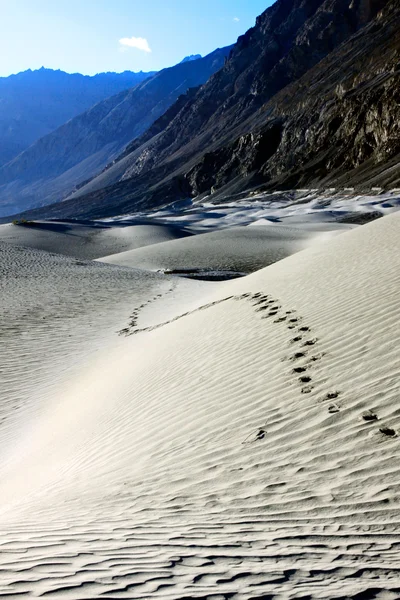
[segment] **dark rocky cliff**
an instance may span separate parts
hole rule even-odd
[[[367,23],[386,2],[385,0],[366,1],[332,0],[280,0],[257,19],[256,26],[239,39],[225,67],[214,76],[185,107],[162,135],[154,143],[150,152],[146,148],[146,159],[141,158],[125,173],[127,177],[138,174],[175,155],[193,156],[199,152],[208,152],[223,147],[240,133],[249,131],[246,120],[287,85],[297,80]]]
[[[193,193],[198,193],[228,185],[234,174],[256,183],[263,183],[265,188],[315,186],[360,186],[367,189],[373,186],[394,186],[400,183],[400,11],[395,2],[389,2],[380,14],[298,80],[289,85],[258,110],[247,124],[252,133],[240,136],[231,144],[204,157],[186,175]],[[214,162],[218,166],[208,170],[206,162]]]

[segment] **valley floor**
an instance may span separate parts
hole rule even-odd
[[[257,233],[257,261],[264,251],[267,266],[241,278],[220,283],[192,281],[155,272],[171,265],[159,260],[181,260],[194,243],[191,234],[164,239],[165,231],[152,232],[160,243],[143,248],[120,248],[118,238],[111,264],[72,257],[0,241],[0,278],[2,313],[0,320],[1,384],[0,425],[0,598],[121,599],[221,600],[400,598],[400,445],[399,352],[400,214],[395,212],[362,227],[347,226],[335,233],[310,226],[308,236],[283,228],[278,244],[283,260],[270,264],[277,245],[276,231]],[[196,250],[210,268],[213,259],[201,250],[207,235],[196,237]],[[218,253],[218,269],[233,266],[222,263]],[[244,252],[240,244],[233,262]],[[153,270],[143,270],[145,259]],[[117,252],[124,252],[122,267]]]

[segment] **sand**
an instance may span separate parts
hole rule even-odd
[[[173,224],[167,224],[149,223],[137,221],[130,225],[128,221],[113,226],[109,223],[89,222],[34,221],[32,225],[16,225],[10,224],[0,225],[0,241],[14,245],[71,256],[82,259],[91,260],[102,256],[108,253],[116,253],[192,235],[181,226]]]
[[[2,394],[0,489],[0,597],[93,598],[233,599],[298,598],[398,598],[400,594],[399,569],[399,457],[400,410],[398,393],[399,353],[400,214],[393,214],[315,245],[241,279],[216,284],[186,281],[99,263],[80,265],[72,259],[3,246],[2,301],[7,312],[0,326],[2,338],[12,322],[20,325],[11,336],[7,373],[15,372],[14,381]],[[42,328],[36,319],[39,315],[49,317],[50,327]],[[66,343],[66,329],[74,341]]]
[[[280,225],[269,224],[265,227],[254,227],[244,226],[218,230],[177,240],[167,241],[147,248],[131,250],[113,255],[97,258],[100,262],[157,271],[198,268],[219,271],[226,271],[244,273],[249,273],[269,265],[305,248],[315,242],[321,230],[316,232],[298,228],[290,228]]]

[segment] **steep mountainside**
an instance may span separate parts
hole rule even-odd
[[[400,5],[395,0],[390,0],[374,20],[369,23],[302,77],[285,88],[259,109],[246,123],[250,133],[240,136],[227,146],[204,157],[186,176],[193,194],[206,192],[212,186],[217,190],[216,195],[225,195],[234,184],[232,174],[257,185],[262,184],[265,189],[316,186],[360,187],[367,190],[373,187],[396,187],[400,184]],[[211,163],[214,167],[210,170],[206,163]]]
[[[162,127],[156,122],[144,136],[133,142],[115,164],[78,191],[80,195],[60,205],[49,207],[44,214],[51,216],[105,216],[158,205],[181,198],[212,192],[212,197],[219,198],[254,187],[285,188],[310,185],[371,186],[400,184],[400,95],[399,76],[400,54],[400,6],[395,0],[279,0],[257,19],[256,26],[239,39],[224,67],[179,107],[163,117]]]
[[[0,169],[0,214],[9,214],[28,207],[44,205],[57,199],[61,199],[76,186],[102,169],[121,152],[130,141],[140,135],[182,95],[190,88],[201,85],[216,71],[222,67],[231,48],[217,50],[204,58],[187,61],[162,71],[133,88],[106,99],[79,115],[50,134],[42,138],[13,160]]]
[[[0,78],[0,165],[7,163],[38,139],[49,133],[69,120],[105,98],[137,85],[155,73],[102,73],[91,77],[43,68],[35,71],[30,70],[6,77]]]

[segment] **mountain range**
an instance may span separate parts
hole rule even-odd
[[[183,94],[190,88],[199,86],[221,67],[230,51],[230,47],[217,50],[203,58],[189,57],[179,64],[161,71],[132,88],[123,91],[96,104],[37,141],[14,159],[0,169],[0,214],[8,214],[26,207],[39,206],[51,203],[55,197],[61,199],[74,188],[101,170],[122,152],[128,143],[147,130],[150,125],[158,118]]]
[[[0,165],[7,163],[37,140],[54,130],[72,118],[104,99],[136,85],[155,73],[136,73],[128,71],[121,73],[101,73],[94,76],[86,76],[79,74],[73,74],[42,68],[34,71],[30,70],[6,77],[0,77]]]
[[[31,216],[96,218],[156,207],[175,200],[204,195],[219,199],[254,189],[284,189],[297,187],[348,186],[365,188],[400,185],[400,35],[400,7],[395,0],[296,0],[279,0],[256,19],[256,25],[238,40],[218,69],[197,89],[190,89],[167,107],[143,131],[136,130],[124,151],[94,177],[63,196],[64,201],[25,214]],[[20,208],[62,199],[53,192],[45,196],[38,187],[34,202],[28,200],[33,181],[26,181],[25,188],[19,184],[29,169],[29,163],[20,162],[22,154],[16,163],[2,168],[0,172],[0,202],[4,205],[6,194],[15,193],[15,204]],[[51,144],[36,157],[36,164],[51,159]],[[197,61],[189,61],[186,65],[196,65]]]

